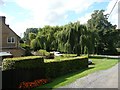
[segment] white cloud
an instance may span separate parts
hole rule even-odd
[[[76,13],[79,13],[89,8],[89,6],[90,6],[95,2],[99,2],[104,0],[88,0],[90,1],[86,0],[41,0],[43,1],[39,0],[16,0],[16,1],[14,0],[17,4],[23,8],[30,10],[32,15],[34,19],[34,21],[39,21],[39,23],[40,25],[49,24],[59,23],[59,20],[61,20],[65,19],[65,16],[67,16],[67,13],[65,12],[72,11]]]
[[[13,2],[15,3],[24,9],[29,10],[31,14],[30,16],[32,17],[28,17],[28,19],[22,21],[24,22],[20,22],[12,23],[12,20],[9,19],[9,17],[12,17],[7,15],[7,20],[8,20],[10,25],[12,29],[20,35],[27,29],[25,28],[34,27],[41,27],[45,25],[58,25],[61,21],[62,19],[63,21],[70,15],[67,12],[71,11],[76,13],[77,14],[82,13],[82,11],[87,10],[92,4],[96,2],[101,2],[108,1],[110,0],[4,0],[4,2]],[[81,23],[85,23],[90,17],[90,14],[86,14],[86,15],[80,18]],[[14,17],[11,18],[14,19]]]
[[[34,22],[33,24],[31,20],[27,20],[23,22],[18,22],[13,24],[12,22],[10,25],[10,26],[18,35],[22,37],[24,32],[25,32],[26,28],[33,27],[34,28],[35,27]],[[30,24],[30,22],[31,22],[31,23]],[[24,31],[23,32],[23,30],[24,30]]]

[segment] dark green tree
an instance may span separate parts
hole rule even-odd
[[[114,40],[111,39],[113,38],[112,35],[113,33],[111,32],[114,32],[116,28],[115,25],[113,25],[109,22],[108,21],[107,15],[104,15],[104,10],[97,10],[91,15],[91,19],[89,20],[88,21],[87,25],[89,30],[93,31],[91,32],[96,32],[91,34],[95,34],[92,36],[95,36],[94,40],[92,40],[92,43],[94,43],[93,51],[95,52],[95,49],[98,49],[96,50],[97,52],[95,53],[100,54],[110,54],[115,53]],[[99,40],[98,38],[99,36]],[[97,40],[97,44],[96,42]]]

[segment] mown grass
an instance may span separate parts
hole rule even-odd
[[[93,61],[94,65],[89,65],[89,67],[90,68],[86,69],[76,72],[72,73],[59,77],[55,79],[50,83],[43,85],[34,89],[34,90],[43,89],[44,88],[45,89],[46,88],[48,90],[50,87],[50,89],[53,88],[58,88],[65,85],[69,84],[73,82],[79,78],[80,78],[87,75],[100,70],[105,70],[110,68],[116,64],[118,63],[118,59],[109,59],[105,58],[103,59],[91,58],[89,58]]]

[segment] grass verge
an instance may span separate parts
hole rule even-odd
[[[105,70],[110,68],[118,63],[118,59],[106,59],[108,58],[101,59],[91,58],[92,62],[93,60],[94,65],[89,65],[89,68],[87,69],[82,70],[77,72],[71,73],[57,78],[53,80],[53,82],[43,85],[32,90],[36,90],[46,88],[48,90],[48,88],[52,88],[50,89],[54,88],[58,88],[65,85],[69,84],[73,82],[79,78],[80,78],[87,75],[100,70]]]

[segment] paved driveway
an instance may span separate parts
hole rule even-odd
[[[107,70],[99,71],[84,77],[79,79],[72,83],[68,85],[61,87],[59,88],[118,88],[118,77],[119,73],[118,75],[118,69],[120,73],[120,63],[111,68]],[[119,66],[119,70],[118,68]],[[120,86],[120,83],[119,84]]]

